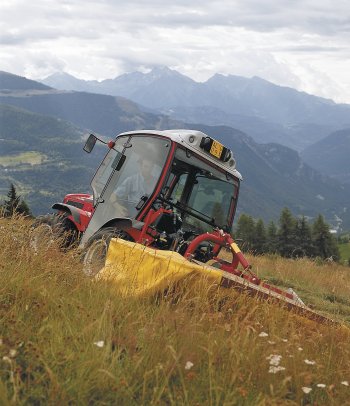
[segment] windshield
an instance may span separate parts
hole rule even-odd
[[[157,184],[169,152],[170,148],[170,141],[163,138],[148,136],[133,136],[128,142],[127,147],[124,152],[125,157],[125,162],[121,170],[114,173],[110,182],[104,194],[104,198],[110,211],[115,213],[117,209],[119,216],[135,218],[144,203],[151,197]]]
[[[238,194],[239,182],[231,175],[203,161],[188,151],[178,148],[175,155],[170,175],[167,182],[166,194],[166,198],[172,202],[181,213],[183,220],[183,225],[184,229],[190,229],[199,233],[210,231],[216,226],[226,230],[230,230]]]

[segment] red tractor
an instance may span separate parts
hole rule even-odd
[[[36,227],[51,231],[55,236],[66,235],[65,246],[78,242],[83,254],[84,270],[89,275],[95,275],[103,266],[111,238],[117,237],[157,249],[176,251],[189,260],[204,263],[214,259],[216,269],[221,269],[223,276],[223,286],[236,287],[264,297],[272,297],[315,318],[322,319],[303,304],[294,292],[282,290],[261,281],[251,270],[249,264],[231,237],[232,226],[236,209],[241,177],[240,173],[235,169],[235,161],[230,150],[204,133],[191,130],[177,130],[128,132],[118,135],[115,140],[106,143],[91,134],[83,149],[90,154],[97,141],[108,145],[108,151],[90,183],[94,194],[68,194],[61,203],[53,204],[58,214],[43,216],[37,220]],[[232,252],[232,261],[226,261],[218,255],[223,246]]]
[[[58,214],[43,216],[36,223],[45,224],[57,235],[69,232],[66,244],[70,244],[78,238],[81,246],[90,258],[93,253],[89,247],[97,245],[97,241],[108,241],[113,236],[118,235],[125,239],[138,242],[160,249],[175,250],[183,254],[196,236],[211,232],[229,233],[232,227],[237,201],[241,175],[235,168],[235,161],[230,150],[203,133],[189,130],[170,130],[166,131],[144,131],[123,133],[108,143],[109,150],[95,174],[91,183],[93,195],[81,194],[67,194],[62,203],[55,203],[52,208],[58,210]],[[219,250],[218,244],[204,241],[191,253],[194,258],[205,262],[215,256]],[[84,147],[85,152],[91,152],[97,141],[103,142],[91,134]]]

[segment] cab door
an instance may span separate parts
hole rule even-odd
[[[95,211],[81,242],[82,246],[96,232],[112,220],[121,219],[136,219],[142,209],[153,196],[166,162],[170,149],[171,141],[163,137],[141,134],[117,138],[116,147],[108,153],[93,179],[91,184],[94,191],[95,201]]]

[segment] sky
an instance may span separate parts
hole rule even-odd
[[[292,87],[305,92],[332,99],[340,103],[350,103],[350,0],[185,0],[71,0],[0,0],[0,69],[32,79],[42,79],[56,72],[66,72],[84,80],[114,78],[124,73],[140,70],[145,72],[155,66],[165,65],[198,81],[204,81],[216,73],[249,77],[258,76],[277,84]]]

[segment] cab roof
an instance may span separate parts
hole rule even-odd
[[[174,142],[185,147],[225,170],[239,179],[242,180],[241,174],[235,168],[235,160],[233,156],[226,162],[219,159],[205,151],[200,146],[202,139],[208,137],[212,139],[213,138],[200,131],[187,129],[175,129],[171,130],[144,130],[125,132],[118,135],[117,137],[124,135],[143,135],[141,134],[150,135],[156,135],[168,138]]]

